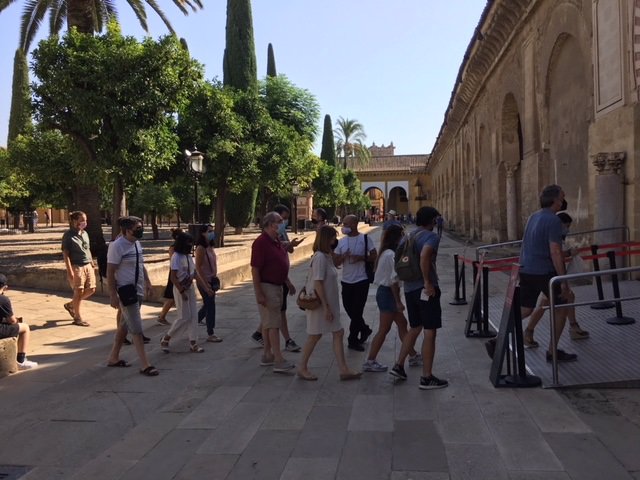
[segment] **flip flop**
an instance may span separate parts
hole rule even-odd
[[[140,370],[140,374],[151,377],[159,375],[159,371],[153,366],[148,366],[148,367],[142,370]]]
[[[64,309],[69,313],[69,315],[73,318],[75,318],[75,314],[73,308],[73,304],[70,302],[63,304]]]
[[[107,366],[110,367],[123,367],[121,368],[129,367],[132,365],[130,364],[124,360],[120,360],[114,363],[108,363]]]
[[[299,378],[306,381],[317,381],[318,379],[319,378],[315,375],[310,373],[309,374],[305,374],[298,372],[297,373],[298,378]]]
[[[87,322],[82,320],[77,319],[73,321],[73,325],[85,327],[89,327],[91,325]]]

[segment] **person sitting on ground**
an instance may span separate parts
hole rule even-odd
[[[376,299],[380,314],[380,318],[378,330],[372,341],[367,359],[363,366],[363,372],[386,372],[389,366],[380,364],[376,359],[385,339],[391,328],[393,323],[397,324],[398,336],[402,342],[408,331],[407,326],[407,320],[404,315],[405,308],[400,296],[400,282],[395,271],[395,251],[404,235],[404,229],[400,226],[395,224],[388,227],[383,233],[381,241],[381,251],[376,262],[374,283],[378,285]],[[422,366],[422,356],[416,352],[413,344],[409,351],[409,366]]]
[[[575,307],[566,307],[563,311],[565,312],[569,321],[569,331],[571,340],[579,340],[589,338],[589,332],[581,329],[576,319],[576,314]],[[537,306],[530,317],[528,328],[532,333],[545,312],[545,307],[549,307],[549,301],[546,296],[540,295]],[[557,216],[561,221],[563,225],[563,234],[562,238],[564,242],[572,223],[572,216],[563,211],[557,213]],[[529,343],[533,336],[532,334],[531,337],[527,336],[524,341],[525,348],[531,348],[537,346],[537,342]],[[567,295],[567,299],[568,303],[575,303],[575,294],[570,290]],[[565,249],[563,252],[565,257],[571,257],[574,252],[570,249]]]
[[[21,322],[22,319],[15,316],[12,309],[12,305],[10,299],[4,294],[8,287],[7,282],[7,278],[4,274],[0,274],[0,339],[17,337],[18,341],[17,365],[20,370],[25,370],[37,367],[38,363],[27,359],[26,354],[28,347],[30,336],[30,328],[28,324]]]

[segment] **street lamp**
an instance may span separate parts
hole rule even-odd
[[[198,151],[196,146],[194,144],[194,150],[192,151],[185,149],[184,154],[190,174],[194,177],[194,205],[193,224],[200,222],[198,194],[198,187],[199,181],[206,169],[204,163],[204,157],[203,153]]]
[[[300,187],[298,182],[295,179],[292,184],[292,189],[294,208],[294,212],[293,233],[297,234],[298,230],[297,199],[300,192]]]

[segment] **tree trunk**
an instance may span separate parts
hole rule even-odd
[[[94,7],[95,3],[87,0],[67,0],[67,20],[68,28],[70,29],[74,27],[81,33],[90,34],[94,34]]]
[[[126,194],[124,190],[124,184],[121,176],[117,175],[114,181],[113,196],[113,202],[112,206],[113,210],[113,214],[112,218],[116,219],[116,221],[112,223],[111,240],[115,239],[120,234],[120,227],[117,220],[126,214],[127,210],[126,201]]]
[[[156,240],[159,238],[159,234],[157,220],[157,213],[156,209],[153,209],[151,213],[151,223],[153,235],[153,239]]]
[[[219,184],[217,190],[218,196],[217,196],[215,212],[215,246],[216,248],[224,246],[224,232],[225,222],[224,207],[227,191],[226,181],[222,180]]]

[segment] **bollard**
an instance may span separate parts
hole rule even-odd
[[[450,305],[466,305],[467,303],[466,299],[460,296],[460,284],[462,280],[462,276],[460,275],[459,266],[459,258],[458,254],[454,254],[454,265],[455,287],[455,295],[454,300],[449,302]],[[464,262],[461,270],[464,271]]]
[[[616,316],[610,318],[605,321],[608,323],[614,325],[625,325],[635,323],[635,319],[630,317],[623,316],[621,305],[621,302],[617,301],[615,303],[616,312]],[[618,278],[617,274],[612,274],[612,283],[614,298],[619,299],[620,297]],[[609,269],[616,269],[615,251],[608,251],[607,256],[609,260],[610,265]]]
[[[466,305],[466,263],[464,260],[461,267],[461,274],[460,272],[461,277],[462,287],[462,298],[465,302]]]
[[[595,276],[598,299],[603,301],[604,297],[602,284],[602,280],[600,276]],[[598,309],[596,310],[613,308],[614,304],[611,302],[604,302],[600,303],[591,305],[591,309]],[[595,272],[600,271],[598,258],[593,258],[593,268]],[[596,257],[598,249],[598,245],[591,245],[591,251],[593,256]]]

